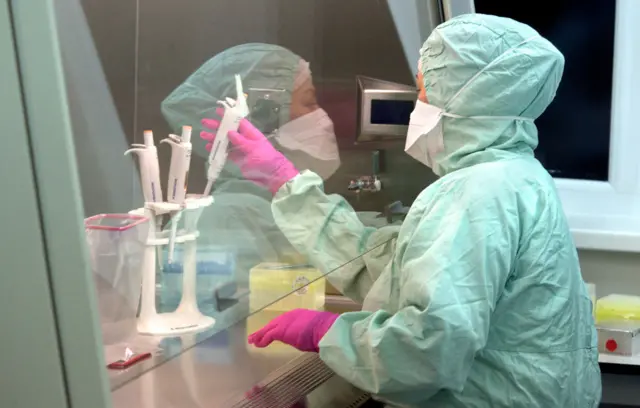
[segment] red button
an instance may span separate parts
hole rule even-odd
[[[616,341],[612,339],[608,339],[605,345],[605,346],[608,351],[613,352],[617,349],[618,346]]]

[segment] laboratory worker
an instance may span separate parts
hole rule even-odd
[[[322,178],[310,171],[300,171],[280,153],[248,122],[228,136],[242,155],[235,155],[245,173],[257,168],[273,176],[253,181],[267,187],[275,196],[271,207],[276,221],[292,244],[329,274],[329,279],[343,292],[364,304],[363,311],[337,315],[325,312],[298,309],[285,313],[249,337],[249,343],[262,348],[277,340],[309,352],[318,352],[321,359],[340,376],[394,407],[597,408],[602,394],[596,337],[590,299],[581,275],[576,249],[553,180],[533,155],[538,142],[535,121],[553,100],[563,72],[564,56],[531,27],[506,18],[476,14],[456,17],[435,28],[421,50],[418,68],[420,95],[411,117],[405,151],[441,177],[419,194],[394,240],[380,239],[381,231],[364,227],[344,199],[324,194]]]
[[[325,179],[331,176],[340,165],[340,160],[332,122],[325,111],[318,106],[309,63],[289,50],[276,45],[250,43],[232,47],[216,55],[206,62],[173,91],[162,103],[161,107],[164,117],[175,132],[185,125],[193,126],[198,134],[202,130],[201,119],[215,117],[218,101],[236,97],[235,74],[240,75],[249,104],[251,120],[260,131],[268,136],[268,144],[288,158],[296,168],[311,170]],[[236,254],[238,278],[246,282],[249,269],[262,261],[287,260],[298,255],[276,225],[271,212],[272,193],[262,185],[250,181],[255,174],[246,178],[237,164],[228,160],[211,191],[216,203],[205,210],[199,222],[200,245],[213,245],[224,247]],[[194,141],[193,148],[196,156],[207,158],[206,141]],[[210,141],[214,134],[203,133]],[[198,192],[190,185],[190,192]]]

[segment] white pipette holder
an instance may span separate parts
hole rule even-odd
[[[157,226],[155,217],[172,212],[183,211],[184,228],[178,228],[174,243],[184,245],[183,256],[183,284],[181,301],[175,312],[158,313],[156,307],[156,287],[157,251],[161,251],[163,246],[168,246],[170,239],[170,231],[159,232],[153,227],[149,228],[142,268],[143,272],[140,314],[138,318],[137,328],[139,333],[151,335],[173,335],[203,331],[215,324],[215,318],[203,315],[198,308],[196,296],[196,253],[198,236],[197,223],[204,209],[213,203],[213,196],[187,196],[183,205],[164,202],[147,202],[144,207],[132,211],[129,213],[148,216],[150,226]]]

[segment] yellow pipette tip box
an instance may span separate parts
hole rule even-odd
[[[309,265],[294,265],[286,263],[272,262],[264,262],[251,269],[249,278],[250,292],[250,307],[252,311],[260,310],[287,311],[300,308],[318,310],[324,308],[326,286],[325,279],[319,270]]]
[[[596,306],[596,323],[622,321],[640,321],[640,297],[636,296],[616,294],[612,294],[598,299]]]

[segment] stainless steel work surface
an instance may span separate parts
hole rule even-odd
[[[250,389],[269,374],[296,357],[297,353],[292,351],[289,355],[274,356],[264,355],[250,355],[247,350],[246,331],[240,323],[229,329],[214,335],[210,341],[206,341],[163,363],[117,389],[112,394],[114,407],[146,407],[150,408],[197,407],[212,407]],[[153,360],[134,367],[134,371],[146,371],[146,365],[153,365]],[[217,344],[213,347],[209,346],[213,341]]]
[[[252,330],[251,324],[259,324],[271,318],[268,312],[262,318],[259,314],[253,315],[259,321],[251,323],[250,318],[244,319],[196,344],[196,335],[188,335],[173,339],[181,350],[166,350],[165,354],[137,364],[125,371],[110,371],[113,404],[115,408],[126,407],[161,408],[264,407],[285,408],[305,399],[303,407],[334,407],[337,401],[346,402],[346,406],[359,399],[364,402],[363,393],[334,375],[319,359],[316,354],[299,352],[292,348],[281,345],[271,350],[258,350],[247,344],[247,329]],[[318,388],[330,379],[330,385]]]

